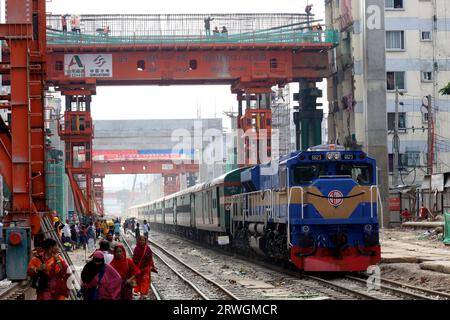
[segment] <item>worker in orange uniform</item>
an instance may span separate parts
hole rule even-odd
[[[70,275],[68,272],[68,265],[62,256],[59,254],[56,241],[49,238],[44,240],[42,247],[42,249],[38,249],[34,256],[30,261],[28,268],[28,273],[31,277],[32,281],[32,287],[36,289],[37,300],[65,300],[69,295],[69,290],[67,286],[68,279]]]

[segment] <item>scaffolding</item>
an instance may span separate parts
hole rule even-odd
[[[278,130],[279,135],[278,140],[279,156],[285,155],[293,151],[293,147],[291,141],[291,122],[290,93],[290,88],[288,84],[283,88],[277,88],[272,91],[271,103],[272,111],[272,130]]]
[[[45,112],[45,118],[44,122],[45,126],[46,140],[45,146],[46,150],[45,156],[46,162],[46,203],[50,210],[55,210],[59,216],[64,222],[67,218],[67,204],[65,200],[67,191],[65,181],[64,149],[62,144],[55,132],[57,132],[57,126],[60,109],[60,100],[56,99],[51,96],[47,96],[44,110]]]
[[[169,14],[154,14],[152,15],[85,15],[77,16],[80,22],[80,30],[72,32],[70,22],[73,17],[66,17],[68,32],[62,31],[62,15],[47,15],[47,41],[49,45],[68,44],[173,44],[231,43],[332,43],[338,45],[338,33],[334,30],[309,30],[307,18],[305,14]],[[205,29],[205,20],[208,16],[213,19],[209,30]],[[214,29],[217,25],[219,32],[214,34]],[[222,33],[222,27],[226,27],[227,33]]]

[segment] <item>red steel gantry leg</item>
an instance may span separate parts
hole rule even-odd
[[[104,195],[103,180],[105,176],[103,175],[95,175],[93,179],[94,200],[97,210],[100,214],[102,217],[104,214]]]
[[[44,87],[46,76],[46,25],[45,0],[6,0],[6,24],[0,25],[0,39],[7,39],[10,55],[9,69],[11,86],[10,106],[11,110],[11,122],[10,126],[11,142],[11,177],[5,179],[11,183],[12,200],[11,211],[5,220],[7,225],[12,221],[16,221],[18,226],[31,226],[33,235],[40,231],[40,219],[38,212],[46,212],[45,189],[45,159],[44,136]]]
[[[65,141],[65,157],[66,170],[73,193],[75,205],[78,213],[91,216],[94,212],[93,202],[92,147],[93,133],[94,129],[90,111],[91,96],[83,92],[78,92],[83,94],[76,94],[76,92],[62,91],[66,96],[66,110],[64,114],[64,122],[60,125],[59,134],[62,140]]]
[[[241,93],[238,93],[239,108],[238,117],[238,128],[243,130],[244,134],[244,164],[240,164],[240,166],[258,164],[269,159],[262,159],[261,155],[270,159],[272,152],[271,148],[272,128],[272,113],[270,103],[270,94],[264,90],[259,90],[255,90],[256,94],[252,94],[252,90],[248,90],[245,94]],[[246,100],[246,109],[244,114],[242,115],[242,100]],[[253,105],[250,101],[256,101]],[[271,92],[269,87],[268,91]]]

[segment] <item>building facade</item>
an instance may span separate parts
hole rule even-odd
[[[428,146],[428,112],[426,96],[431,95],[433,119],[435,120],[433,140],[434,152],[433,172],[443,172],[449,170],[450,150],[450,97],[439,94],[439,89],[444,87],[450,80],[450,17],[446,17],[450,10],[450,0],[384,0],[383,12],[385,31],[386,84],[385,89],[387,116],[389,167],[390,179],[392,183],[393,155],[393,136],[395,123],[396,87],[399,91],[399,153],[400,185],[420,185],[427,170]],[[364,114],[364,64],[362,28],[363,22],[370,24],[370,20],[363,21],[361,6],[364,1],[356,0],[326,0],[326,26],[341,29],[342,44],[329,56],[333,74],[328,80],[328,91],[330,113],[328,118],[329,132],[329,140],[350,147],[360,148],[365,145],[367,120],[378,118],[369,107],[369,117]],[[383,45],[378,43],[365,45]]]

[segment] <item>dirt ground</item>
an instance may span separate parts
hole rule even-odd
[[[399,228],[386,230],[381,234],[382,246],[382,258],[385,262],[380,265],[381,269],[381,277],[430,289],[450,293],[450,274],[427,270],[420,269],[420,263],[424,261],[441,261],[450,260],[450,246],[446,246],[442,241],[442,234],[436,233],[434,228],[424,229]],[[406,259],[404,263],[398,263],[394,257],[416,257],[412,263]]]
[[[381,277],[404,283],[429,289],[439,291],[450,293],[450,274],[448,274],[432,271],[420,269],[419,263],[394,263],[392,264],[381,264]]]

